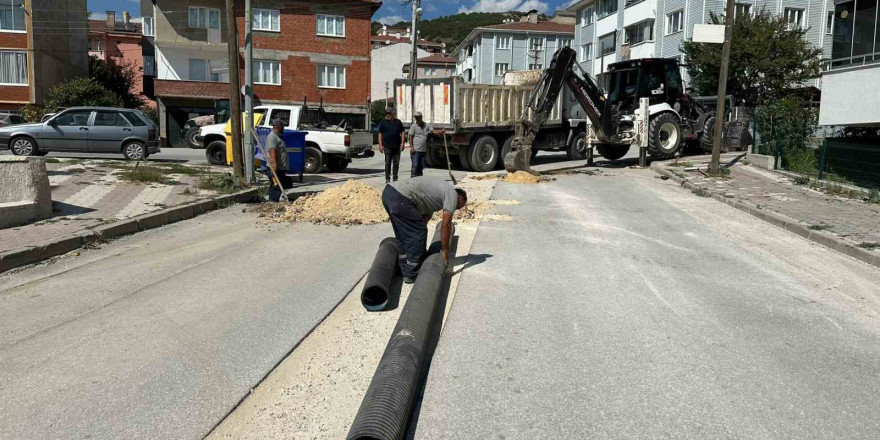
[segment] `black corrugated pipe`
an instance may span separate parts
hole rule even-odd
[[[436,310],[442,287],[445,268],[440,252],[440,225],[438,225],[426,258],[422,264],[411,292],[381,359],[347,437],[350,440],[398,440],[404,437],[421,378],[425,355],[435,322]]]
[[[398,248],[396,238],[390,237],[385,239],[381,242],[373,263],[369,271],[361,296],[362,305],[369,311],[381,311],[386,309],[390,303],[390,296],[393,278],[395,274],[399,271],[397,262],[398,254]]]

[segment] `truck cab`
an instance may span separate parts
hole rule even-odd
[[[331,125],[324,123],[316,116],[321,114],[320,109],[311,109],[296,105],[265,105],[254,107],[254,114],[264,114],[259,126],[271,127],[272,121],[279,119],[283,121],[286,128],[307,131],[305,154],[306,158],[305,171],[308,174],[320,173],[325,167],[332,172],[340,172],[346,169],[352,159],[373,156],[371,132],[364,130],[355,130],[343,125]],[[224,124],[217,124],[202,127],[196,140],[204,146],[208,160],[212,164],[218,165],[226,163]]]

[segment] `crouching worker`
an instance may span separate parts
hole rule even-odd
[[[448,255],[452,232],[452,219],[455,210],[463,208],[467,202],[467,195],[464,190],[455,188],[442,177],[416,177],[408,180],[391,183],[384,189],[382,197],[384,207],[389,215],[398,245],[399,252],[398,261],[403,273],[405,283],[410,284],[414,282],[417,271],[426,252],[428,231],[427,224],[435,212],[443,210],[441,233],[442,256],[444,264],[448,266]]]
[[[278,202],[284,191],[292,186],[292,179],[286,174],[289,168],[289,159],[286,145],[281,137],[284,129],[284,122],[280,119],[276,119],[272,121],[272,132],[267,136],[266,147],[268,155],[266,173],[270,183],[268,199],[273,202]],[[276,182],[272,172],[269,168],[274,169],[281,182]]]

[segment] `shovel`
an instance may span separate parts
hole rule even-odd
[[[451,171],[451,163],[449,159],[448,149],[445,132],[443,134],[444,146],[447,163],[448,170],[449,176],[453,183],[453,185],[457,185],[457,182]]]

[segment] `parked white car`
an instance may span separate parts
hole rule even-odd
[[[326,126],[322,123],[309,121],[304,119],[314,119],[317,110],[309,110],[310,114],[305,118],[301,106],[275,105],[267,105],[254,107],[254,113],[266,115],[259,126],[270,127],[273,119],[280,119],[286,123],[286,127],[307,132],[305,154],[305,173],[310,174],[318,173],[325,167],[332,172],[340,172],[346,169],[353,158],[373,156],[371,132],[364,130],[355,130],[342,126]],[[196,139],[206,150],[206,155],[210,163],[217,165],[226,164],[225,124],[202,126]]]

